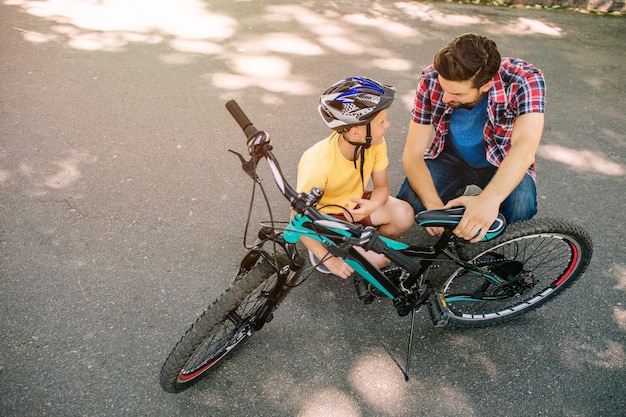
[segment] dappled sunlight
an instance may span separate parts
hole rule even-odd
[[[270,52],[275,52],[300,55],[305,56],[314,56],[323,54],[324,51],[317,45],[294,34],[284,33],[270,33],[272,34],[263,35],[256,38],[250,44],[251,48],[248,48],[255,51],[255,53]]]
[[[469,337],[458,334],[453,336],[450,342],[453,345],[458,347],[457,352],[457,356],[463,359],[467,365],[475,369],[479,369],[485,372],[492,379],[498,379],[498,372],[496,364],[484,353],[480,353],[482,349],[476,340],[470,337]]]
[[[407,400],[408,392],[407,393],[408,385],[405,381],[403,375],[386,352],[382,351],[374,351],[360,355],[356,359],[349,376],[350,381],[356,390],[360,393],[367,403],[370,408],[373,408],[381,413],[386,412],[395,415],[401,410]]]
[[[50,188],[58,189],[62,188],[66,188],[70,186],[75,182],[82,177],[82,174],[78,167],[80,163],[85,163],[93,161],[92,157],[85,153],[79,152],[75,150],[71,150],[66,158],[54,162],[58,169],[57,172],[52,175],[47,176],[44,181],[44,185]]]
[[[414,102],[416,97],[415,91],[416,90],[412,89],[411,90],[407,90],[406,92],[396,99],[396,101],[401,101],[404,105],[408,111],[412,111],[412,110],[414,106]]]
[[[626,331],[626,309],[619,307],[614,307],[613,310],[613,316],[618,326],[621,330]]]
[[[194,53],[206,55],[215,55],[223,52],[223,47],[217,43],[201,40],[179,39],[174,39],[169,42],[169,44],[172,48],[182,52]]]
[[[350,55],[361,55],[365,53],[365,45],[349,39],[341,35],[339,36],[322,36],[318,39],[323,45],[340,53]]]
[[[220,73],[208,74],[207,76],[215,86],[228,90],[232,90],[243,89],[256,86],[272,92],[278,92],[293,95],[307,95],[312,93],[313,89],[310,84],[291,75],[291,65],[289,61],[282,58],[270,56],[239,56],[232,59],[231,65],[235,73]]]
[[[448,386],[442,386],[437,394],[440,398],[445,399],[437,402],[438,406],[438,412],[433,415],[444,416],[455,416],[472,417],[478,415],[471,405],[472,401],[469,395],[464,390]]]
[[[12,0],[4,2],[11,5],[20,5],[29,13],[35,16],[43,17],[62,24],[51,29],[70,37],[70,45],[78,49],[97,50],[95,49],[116,50],[132,42],[155,41],[154,34],[181,39],[224,39],[232,36],[237,25],[235,20],[226,16],[207,12],[205,3],[199,0],[187,0],[179,2],[155,2],[151,0],[136,0],[132,1],[116,0],[52,0],[44,1],[22,0]],[[68,31],[66,25],[71,25],[82,30]]]
[[[298,417],[360,417],[361,413],[357,403],[349,396],[336,389],[327,389],[310,395],[301,411],[298,413]]]
[[[626,355],[623,343],[606,339],[604,349],[585,343],[581,344],[575,343],[570,343],[564,346],[562,352],[563,360],[571,367],[580,371],[583,369],[582,365],[586,364],[601,368],[610,369],[621,369],[626,368]]]
[[[376,29],[381,31],[386,32],[399,38],[404,38],[417,36],[418,32],[407,26],[382,17],[377,17],[373,18],[360,14],[350,15],[346,16],[341,20],[360,26],[364,26]]]
[[[609,176],[622,176],[626,174],[626,169],[618,163],[611,161],[608,157],[601,153],[587,150],[576,150],[557,145],[541,145],[538,151],[538,156],[543,158],[561,163],[576,171],[600,173]]]
[[[498,29],[498,34],[502,34],[502,33],[522,35],[539,34],[555,37],[561,37],[563,34],[562,30],[559,28],[536,19],[522,18],[518,18],[517,20],[510,23],[505,27]]]
[[[269,5],[264,7],[253,22],[244,25],[228,13],[223,5],[194,0],[167,1],[137,0],[130,1],[120,0],[4,0],[6,4],[20,7],[31,15],[43,18],[53,23],[47,30],[39,31],[28,28],[16,28],[26,41],[36,44],[53,42],[83,51],[124,52],[133,44],[158,46],[158,59],[163,63],[171,65],[187,65],[204,58],[212,59],[210,67],[219,69],[203,76],[214,87],[230,91],[255,87],[274,93],[293,95],[307,95],[317,93],[307,78],[294,74],[293,59],[297,57],[316,57],[326,55],[341,55],[348,59],[357,58],[366,65],[385,71],[413,72],[414,62],[388,48],[388,42],[404,42],[412,46],[424,41],[420,21],[450,27],[482,25],[486,32],[507,28],[513,34],[526,34],[535,33],[553,36],[561,34],[559,29],[535,20],[522,18],[512,24],[503,25],[481,15],[449,13],[424,3],[405,2],[391,3],[377,3],[371,8],[362,12],[341,15],[341,9],[331,7],[318,12],[305,5]],[[256,30],[258,24],[270,24],[270,29]],[[398,13],[410,23],[397,21]],[[220,67],[223,62],[227,70]]]
[[[392,58],[385,59],[384,57],[380,59],[374,59],[372,62],[375,66],[381,69],[392,71],[409,71],[413,66],[411,62],[407,60],[402,59]]]
[[[20,179],[27,179],[31,186],[27,194],[33,197],[39,197],[47,194],[50,188],[55,190],[68,188],[75,184],[83,175],[80,169],[81,165],[94,162],[95,158],[84,152],[80,152],[76,150],[70,150],[65,157],[52,162],[53,167],[51,173],[47,175],[44,172],[49,170],[40,164],[21,162],[17,168],[13,170],[9,169],[0,170],[0,186],[7,185],[11,182]]]
[[[614,287],[614,289],[624,291],[626,291],[626,266],[622,265],[616,265],[613,269],[612,267],[612,272],[614,272],[614,278],[616,279],[617,283]]]
[[[430,22],[446,26],[454,27],[459,26],[483,24],[489,23],[488,19],[475,16],[443,13],[435,8],[425,3],[417,3],[412,2],[408,3],[396,3],[396,6],[407,15],[413,18],[426,22]]]

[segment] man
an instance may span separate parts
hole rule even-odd
[[[531,64],[519,59],[507,58],[502,59],[495,43],[482,35],[465,34],[454,39],[436,53],[433,64],[423,70],[418,84],[413,113],[402,159],[406,177],[397,196],[412,205],[416,213],[425,209],[439,209],[460,206],[467,207],[464,216],[454,232],[457,236],[475,242],[483,238],[500,210],[510,223],[533,218],[537,210],[534,160],[543,132],[545,104],[545,83],[542,71]],[[479,195],[458,197],[460,191],[472,183],[483,189]],[[433,235],[442,233],[442,229],[432,228],[428,231]]]

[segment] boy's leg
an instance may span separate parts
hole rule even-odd
[[[414,222],[414,212],[412,206],[405,201],[389,196],[386,203],[375,211],[370,215],[371,223],[378,228],[379,233],[384,236],[394,239],[399,237],[411,227]]]

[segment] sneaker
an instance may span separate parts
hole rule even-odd
[[[311,264],[315,267],[318,272],[325,274],[331,274],[330,270],[321,262],[317,259],[313,253],[309,250],[308,253],[309,253],[309,257]]]
[[[355,273],[352,274],[353,278],[356,292],[357,299],[362,300],[365,304],[369,304],[374,301],[375,297],[369,290],[368,283],[359,275]]]

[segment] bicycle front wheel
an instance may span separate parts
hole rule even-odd
[[[480,327],[505,321],[535,309],[551,300],[564,290],[584,272],[592,258],[592,242],[588,234],[581,228],[565,221],[553,219],[536,219],[509,225],[504,234],[491,241],[468,246],[469,262],[480,267],[483,273],[463,268],[458,269],[447,279],[442,291],[450,311],[449,324],[465,327]]]
[[[186,389],[198,380],[201,376],[221,362],[224,357],[246,338],[252,334],[251,324],[259,310],[266,302],[270,290],[276,285],[277,279],[276,271],[268,262],[261,258],[250,270],[237,276],[231,287],[222,294],[192,325],[173,349],[162,367],[160,375],[160,384],[166,392],[177,393]],[[287,261],[286,256],[278,256],[279,265],[285,265]]]

